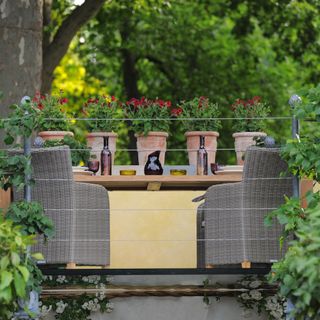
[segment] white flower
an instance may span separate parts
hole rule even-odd
[[[63,313],[65,309],[68,305],[67,303],[63,303],[63,302],[61,299],[60,301],[56,303],[57,308],[56,308],[55,312],[58,313],[62,314]]]
[[[52,305],[46,306],[47,305],[42,305],[41,303],[41,307],[39,302],[40,309],[40,313],[42,317],[46,316],[52,309]]]
[[[250,293],[250,295],[253,299],[258,301],[262,299],[262,295],[260,291],[256,290],[251,290]]]
[[[241,299],[246,300],[250,300],[251,298],[248,293],[242,293],[240,296]]]
[[[254,289],[260,287],[262,285],[262,281],[256,280],[252,282],[249,284],[249,287]]]
[[[279,320],[277,319],[282,319],[282,313],[281,313],[278,311],[271,311],[270,314],[272,316],[276,319]]]
[[[66,276],[59,275],[56,280],[57,282],[63,284],[63,283],[67,283],[68,281],[66,278]]]
[[[246,287],[250,284],[250,281],[244,280],[240,282],[240,284]]]

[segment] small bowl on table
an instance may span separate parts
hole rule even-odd
[[[125,176],[132,176],[136,175],[136,170],[127,169],[125,170],[120,170],[120,175]]]
[[[177,176],[185,176],[187,174],[187,170],[183,169],[171,169],[170,171],[170,175]]]

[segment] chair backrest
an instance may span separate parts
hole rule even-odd
[[[45,244],[40,240],[33,248],[33,251],[43,253],[47,263],[65,263],[72,260],[73,254],[73,246],[72,244],[74,232],[75,212],[75,195],[70,149],[66,145],[57,147],[33,149],[31,156],[31,162],[33,170],[32,177],[36,182],[32,187],[32,200],[40,202],[44,208],[46,214],[53,220],[55,228],[55,236]],[[14,200],[19,200],[23,198],[23,191],[14,191]]]
[[[32,165],[34,174],[32,176],[36,179],[73,179],[72,167],[71,156],[70,150],[68,146],[60,146],[56,147],[46,148],[32,149]]]
[[[264,226],[264,219],[267,214],[277,208],[285,202],[285,195],[289,197],[292,195],[292,176],[280,174],[287,172],[287,164],[281,158],[279,152],[281,150],[274,148],[267,148],[251,147],[246,150],[243,179],[242,204],[243,235],[246,249],[245,253],[247,261],[262,262],[267,262],[280,259],[285,251],[286,244],[281,252],[278,240],[282,232],[282,228],[278,223],[274,223],[272,228]]]
[[[284,175],[287,170],[287,164],[280,156],[280,150],[277,148],[271,148],[249,147],[245,154],[245,159],[243,177],[243,204],[244,208],[268,208],[270,212],[284,202],[284,195],[291,196],[292,194],[292,176]]]
[[[281,174],[287,172],[287,165],[285,161],[280,157],[280,148],[264,148],[252,146],[248,148],[245,154],[245,159],[243,173],[243,180],[258,178],[279,178]]]

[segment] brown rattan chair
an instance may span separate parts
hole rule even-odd
[[[287,164],[281,159],[277,148],[268,148],[250,147],[246,150],[243,177],[243,181],[239,183],[216,185],[209,188],[203,197],[199,197],[196,201],[205,200],[198,208],[197,218],[198,262],[198,267],[213,265],[236,264],[244,262],[261,263],[268,263],[281,258],[286,248],[280,249],[279,240],[282,230],[281,226],[276,221],[272,227],[265,227],[264,220],[266,214],[284,203],[284,195],[291,196],[292,192],[292,178],[279,175],[287,170]]]
[[[40,202],[43,206],[46,214],[53,220],[55,228],[55,233],[54,237],[45,243],[42,239],[38,239],[38,243],[32,248],[32,251],[43,253],[46,264],[60,264],[71,263],[87,265],[109,265],[110,244],[109,206],[108,193],[104,187],[97,185],[82,183],[78,183],[73,180],[73,176],[71,158],[69,147],[59,147],[32,149],[32,156],[33,177],[35,184],[32,188],[32,200]],[[14,196],[17,200],[22,198],[22,192],[15,192]]]

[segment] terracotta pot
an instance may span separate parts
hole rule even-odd
[[[92,154],[90,155],[95,155],[96,159],[100,161],[101,152],[103,148],[103,137],[109,137],[109,148],[112,153],[112,164],[114,164],[114,161],[116,149],[116,144],[117,134],[112,132],[91,132],[93,133],[88,133],[86,137],[87,142],[87,146],[93,150],[89,152]],[[97,174],[100,174],[100,167],[99,170]]]
[[[167,141],[168,133],[164,132],[156,132],[150,131],[147,135],[135,134],[135,136],[137,139],[137,147],[138,153],[139,165],[145,165],[148,155],[153,152],[159,150],[161,151],[160,156],[160,161],[162,165],[163,166],[165,162],[165,154],[167,146]]]
[[[190,131],[185,133],[185,135],[187,139],[187,145],[189,161],[189,164],[192,165],[196,166],[197,164],[197,152],[200,146],[200,136],[204,136],[205,138],[205,147],[208,154],[208,166],[209,168],[211,163],[215,163],[217,144],[217,138],[219,137],[219,133],[215,131]]]
[[[72,137],[74,136],[73,132],[69,131],[42,131],[38,133],[38,137],[39,136],[44,140],[61,140],[63,139],[65,135],[72,136]]]
[[[267,134],[263,132],[237,132],[239,133],[235,133],[231,136],[233,136],[235,140],[235,148],[237,159],[237,164],[242,166],[244,162],[243,157],[243,156],[247,148],[252,145],[255,145],[255,141],[252,139],[255,137],[260,137],[267,136]]]

